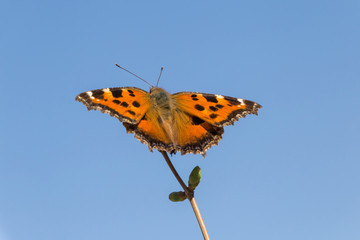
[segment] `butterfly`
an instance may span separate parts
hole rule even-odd
[[[152,87],[149,92],[143,90],[135,87],[117,87],[115,88],[106,88],[84,92],[78,95],[75,100],[84,104],[88,110],[99,110],[116,118],[122,122],[128,133],[134,133],[135,138],[147,145],[150,151],[154,149],[161,151],[166,151],[172,154],[178,152],[185,154],[191,153],[205,155],[207,150],[218,143],[222,138],[224,131],[223,127],[229,125],[233,125],[235,121],[249,114],[257,114],[261,106],[255,102],[238,98],[212,94],[193,92],[182,92],[171,94],[159,87]]]

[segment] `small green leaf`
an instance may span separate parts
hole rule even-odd
[[[177,192],[173,192],[170,194],[169,195],[169,200],[174,201],[172,202],[177,202],[184,201],[186,199],[186,195],[185,192],[181,191]]]
[[[196,166],[192,171],[189,177],[189,183],[188,181],[189,187],[189,189],[192,191],[197,187],[200,182],[201,178],[201,170],[199,166]]]

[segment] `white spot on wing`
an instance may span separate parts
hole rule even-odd
[[[87,91],[89,92],[86,92],[92,100],[93,99],[95,98],[91,95],[93,95],[91,91]]]
[[[103,89],[104,92],[110,92],[110,89],[108,88]]]
[[[244,100],[245,99],[242,99],[238,98],[237,100],[242,104],[240,105],[245,105]]]
[[[215,95],[217,98],[222,99],[225,97],[221,95]]]

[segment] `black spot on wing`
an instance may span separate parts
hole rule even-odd
[[[205,121],[195,116],[192,116],[192,120],[194,125],[199,125],[205,122]]]
[[[219,104],[217,104],[216,107],[220,109],[224,107],[223,105]]]
[[[213,111],[217,111],[219,109],[213,106],[210,106],[209,109]]]
[[[224,99],[228,101],[231,105],[237,105],[241,104],[236,98],[230,97],[225,96]]]
[[[127,106],[128,108],[128,103],[124,102],[122,102],[121,105],[122,106],[126,108]]]
[[[198,111],[202,111],[206,109],[202,106],[197,104],[195,105],[195,109],[200,110]]]
[[[127,90],[129,94],[129,96],[134,97],[135,97],[135,95],[133,91],[131,90]]]
[[[134,112],[130,110],[126,111],[130,113],[129,114],[133,115],[134,116],[135,116],[135,112]]]
[[[118,90],[111,90],[111,92],[114,98],[118,98],[123,97],[122,94],[122,90],[120,89],[116,89]]]
[[[218,103],[218,101],[215,95],[208,95],[204,94],[203,97],[209,102]]]
[[[192,94],[191,96],[192,100],[196,101],[200,100],[198,99],[196,94]]]
[[[137,101],[133,101],[132,105],[137,108],[141,106],[140,105]]]
[[[249,109],[251,109],[251,111],[254,107],[256,103],[248,100],[244,100],[245,105],[246,103],[246,108]]]
[[[217,114],[211,114],[210,117],[211,118],[213,119],[217,117],[219,115]]]
[[[119,104],[122,102],[118,100],[113,100],[114,103]]]
[[[95,90],[93,91],[92,92],[92,96],[95,98],[100,99],[104,99],[104,95],[103,97],[104,93],[104,91],[102,90]]]

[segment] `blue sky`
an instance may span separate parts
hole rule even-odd
[[[118,63],[155,84],[161,65],[165,68],[160,85],[170,92],[191,91],[220,94],[252,100],[264,105],[257,116],[249,116],[226,128],[223,140],[208,151],[206,159],[199,155],[174,156],[172,161],[184,179],[197,164],[201,167],[203,178],[196,192],[196,198],[212,239],[282,240],[359,239],[360,233],[360,156],[359,152],[360,114],[358,110],[360,87],[360,1],[181,1],[5,1],[0,2],[1,29],[0,86],[2,90],[0,136],[0,240],[129,239],[201,239],[201,233],[189,203],[173,203],[168,200],[168,193],[181,190],[159,152],[150,153],[145,146],[128,134],[117,119],[94,111],[88,112],[82,104],[74,101],[76,95],[85,91],[108,87],[135,86],[148,90],[148,86],[129,74],[116,68],[113,64]]]

